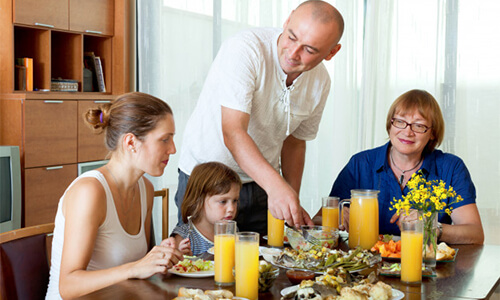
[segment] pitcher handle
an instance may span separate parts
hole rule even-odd
[[[343,225],[343,208],[346,203],[350,208],[351,200],[352,199],[344,199],[339,202],[339,229],[341,225],[342,227]]]

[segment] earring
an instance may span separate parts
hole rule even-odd
[[[132,153],[136,153],[136,149],[132,147],[129,148]]]

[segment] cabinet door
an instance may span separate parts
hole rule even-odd
[[[36,25],[53,28],[65,29],[65,30],[69,29],[68,14],[69,8],[69,4],[67,0],[14,0],[14,23],[32,25]]]
[[[97,107],[102,103],[107,103],[112,102],[107,100],[98,100],[94,101],[78,101],[78,162],[87,162],[89,161],[104,160],[108,152],[104,144],[104,140],[105,138],[104,133],[99,134],[95,134],[93,130],[84,122],[83,116],[90,108]]]
[[[52,222],[54,222],[59,200],[68,186],[77,176],[77,164],[65,165],[42,168],[25,169],[24,200],[24,218],[25,226],[30,226]]]
[[[105,35],[113,35],[114,27],[113,25],[114,21],[114,0],[70,0],[70,30],[91,33],[97,33]]]
[[[76,119],[77,113],[77,101],[27,100],[25,106],[25,168],[77,163],[77,123]]]

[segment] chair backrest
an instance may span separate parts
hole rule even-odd
[[[40,225],[14,230],[0,234],[0,299],[44,299],[47,289],[49,278],[49,264],[47,247],[47,235],[53,233],[54,227],[54,222],[48,224]]]
[[[169,206],[168,208],[169,202],[169,191],[167,188],[163,188],[163,189],[155,191],[154,192],[154,197],[162,197],[162,205],[161,209],[162,213],[162,240],[168,238],[169,231],[168,230],[168,220]]]

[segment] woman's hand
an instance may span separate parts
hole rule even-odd
[[[133,263],[130,271],[129,278],[133,278],[142,279],[148,278],[157,273],[166,273],[168,269],[172,267],[180,261],[183,260],[183,255],[178,249],[171,247],[164,246],[160,245],[161,246],[156,246],[143,258]]]
[[[170,237],[166,239],[161,242],[160,245],[161,246],[167,247],[176,248],[176,241],[174,237]]]
[[[390,222],[391,223],[397,222],[397,224],[400,229],[401,232],[402,230],[402,221],[408,221],[417,220],[418,218],[418,211],[414,209],[411,209],[408,216],[406,213],[401,213],[398,217],[397,213],[394,214],[391,219]]]

